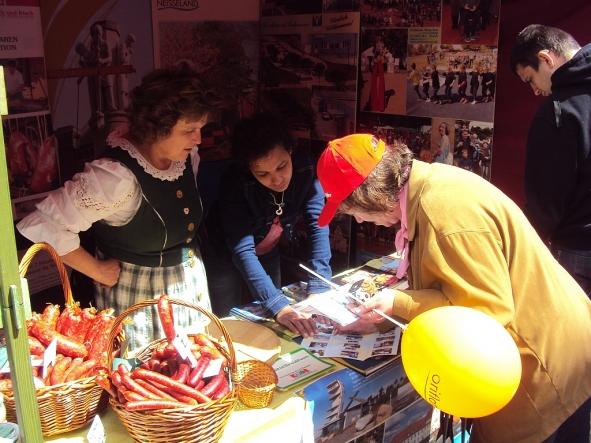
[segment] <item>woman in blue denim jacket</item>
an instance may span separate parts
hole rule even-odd
[[[210,220],[208,235],[216,237],[223,236],[230,253],[232,262],[239,272],[253,298],[260,301],[275,317],[278,322],[292,330],[305,336],[312,335],[314,331],[314,321],[290,308],[288,299],[281,290],[281,277],[279,243],[295,241],[295,226],[302,217],[306,226],[307,240],[310,253],[307,265],[325,278],[331,279],[329,230],[318,226],[317,219],[324,205],[324,193],[316,177],[315,164],[310,157],[293,149],[294,143],[284,124],[270,114],[258,114],[240,122],[235,129],[232,139],[232,151],[234,162],[226,171],[222,178],[216,209],[217,223]],[[226,311],[228,303],[239,304],[240,289],[233,281],[232,270],[224,266],[223,251],[213,246],[210,238],[205,257],[213,307],[223,306]],[[319,279],[311,277],[308,282],[308,294],[317,294],[331,289]]]

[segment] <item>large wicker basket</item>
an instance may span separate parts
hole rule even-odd
[[[217,442],[221,437],[225,426],[237,402],[235,386],[232,386],[230,392],[219,400],[214,400],[207,403],[175,409],[142,411],[128,411],[123,405],[113,398],[109,400],[111,405],[130,434],[136,441],[144,443],[152,442],[156,443],[165,442],[169,443],[184,442]],[[213,343],[228,360],[229,379],[233,380],[236,369],[236,361],[234,347],[228,331],[215,315],[194,304],[180,300],[170,298],[171,303],[194,309],[206,316],[219,328],[223,335],[227,349],[218,343]],[[116,337],[116,330],[128,315],[137,310],[158,303],[155,299],[140,302],[132,306],[118,316],[114,323],[109,342],[111,347]],[[153,342],[135,356],[143,361],[148,361],[153,351],[166,339],[161,339]],[[113,355],[110,348],[108,355]]]
[[[36,392],[42,431],[45,436],[49,436],[71,431],[82,427],[91,421],[99,410],[103,409],[106,405],[106,398],[101,387],[96,384],[96,376],[86,378],[69,382],[37,389]],[[48,253],[57,267],[64,295],[65,305],[74,305],[74,301],[66,269],[56,251],[46,243],[36,243],[27,250],[19,265],[19,272],[21,277],[25,276],[34,257],[38,252],[43,251]],[[16,405],[13,391],[2,391],[5,397],[4,401],[6,406],[7,420],[11,422],[17,422]]]

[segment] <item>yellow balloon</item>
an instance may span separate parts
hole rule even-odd
[[[406,373],[412,385],[425,400],[442,411],[458,417],[475,418],[489,415],[499,410],[509,402],[517,390],[521,376],[521,361],[519,352],[512,337],[499,322],[492,317],[474,309],[457,306],[447,306],[426,311],[412,320],[403,334],[401,348],[402,361]]]

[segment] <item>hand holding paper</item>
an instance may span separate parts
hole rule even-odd
[[[395,295],[395,290],[387,288],[380,291],[375,295],[361,304],[357,303],[350,303],[348,307],[358,318],[355,322],[347,325],[342,325],[337,328],[339,332],[356,332],[365,334],[374,332],[378,330],[377,324],[384,322],[384,316],[391,316],[392,312]]]

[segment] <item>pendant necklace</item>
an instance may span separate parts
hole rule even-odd
[[[270,192],[271,195],[273,199],[273,203],[277,206],[277,210],[275,212],[277,216],[281,216],[283,212],[283,208],[285,204],[284,201],[284,192],[282,192],[281,197],[281,202],[277,202],[277,201],[273,192]]]

